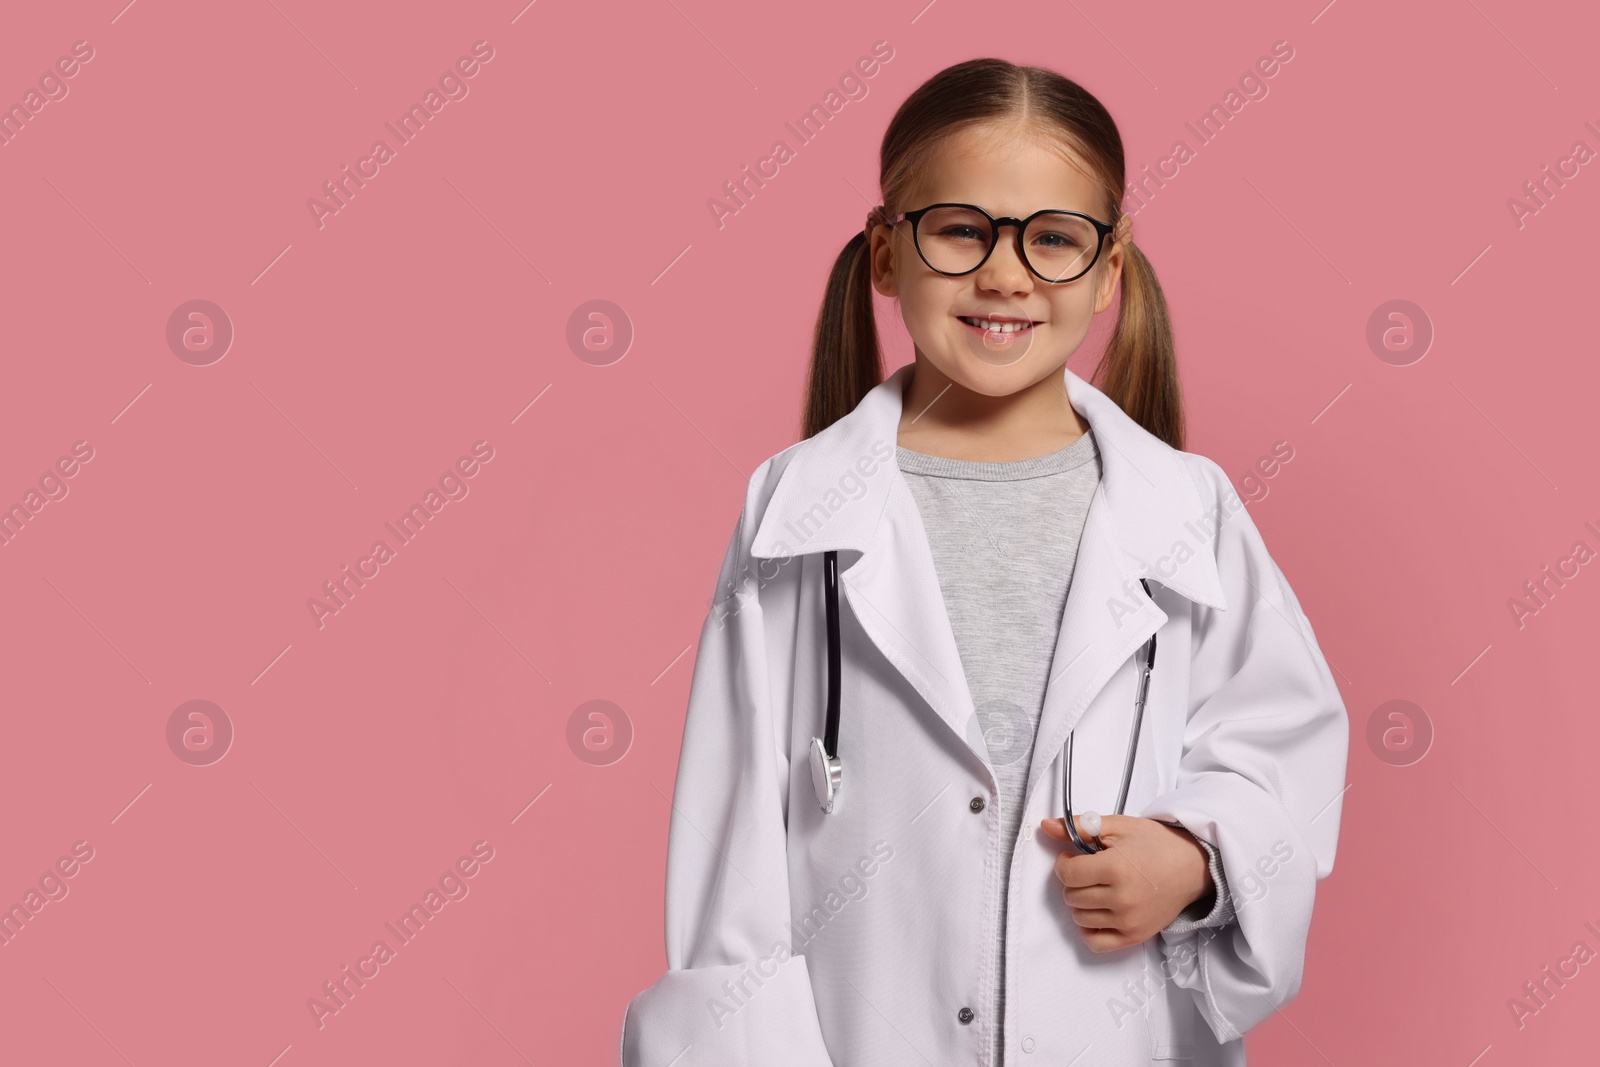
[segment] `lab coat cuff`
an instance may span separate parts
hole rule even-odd
[[[1195,838],[1206,854],[1214,892],[1202,897],[1190,905],[1162,930],[1180,935],[1204,928],[1223,927],[1234,921],[1236,915],[1232,896],[1227,884],[1226,874],[1221,862],[1219,849],[1206,840]],[[1206,910],[1206,903],[1208,899],[1212,902],[1210,908]]]
[[[772,957],[746,963],[668,970],[656,983],[633,998],[624,1016],[621,1049],[621,1067],[662,1067],[681,1062],[703,1067],[833,1067],[821,1031],[805,956],[795,955],[780,963]],[[769,976],[764,972],[776,963],[776,971]]]

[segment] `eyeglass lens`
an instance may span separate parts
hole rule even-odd
[[[916,230],[919,251],[930,267],[941,272],[959,274],[975,269],[991,248],[993,223],[980,212],[964,207],[935,207],[920,218]],[[1076,215],[1047,213],[1034,218],[1027,226],[1022,243],[1025,260],[1039,274],[1053,282],[1070,280],[1086,271],[1095,258],[1099,243],[1099,232],[1085,219]],[[1008,228],[1002,235],[1008,238],[1015,228]]]

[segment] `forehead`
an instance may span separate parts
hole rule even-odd
[[[915,181],[907,209],[938,202],[974,203],[994,214],[1022,217],[1044,208],[1076,210],[1098,216],[1105,211],[1106,195],[1101,182],[1092,176],[1083,160],[1059,139],[1021,125],[970,127],[944,140]]]

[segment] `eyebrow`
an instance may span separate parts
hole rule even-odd
[[[1016,216],[1004,216],[1009,217],[1025,218],[1040,211],[1068,211],[1095,216],[1095,210],[1087,207],[1067,207],[1054,205],[1034,209]],[[999,213],[976,201],[970,200],[941,200],[930,200],[925,206],[931,206],[935,204],[959,204],[981,208],[997,219],[1005,214]]]

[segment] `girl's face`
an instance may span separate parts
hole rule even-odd
[[[1059,371],[1083,341],[1096,314],[1108,307],[1120,276],[1123,249],[1108,236],[1094,267],[1085,275],[1067,283],[1050,283],[1032,273],[1018,256],[1018,233],[1014,226],[1002,226],[995,249],[979,269],[957,278],[937,273],[922,260],[912,242],[912,224],[905,220],[893,227],[874,226],[870,247],[873,286],[882,295],[898,298],[902,316],[920,359],[930,360],[949,380],[974,392],[995,397],[1013,394]],[[980,206],[992,216],[1024,218],[1042,209],[1073,210],[1108,223],[1103,187],[1080,165],[1035,133],[1014,127],[969,128],[946,143],[915,182],[900,210],[914,210],[940,201]],[[1031,323],[1026,329],[1003,333],[973,325],[973,321],[995,317]]]

